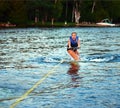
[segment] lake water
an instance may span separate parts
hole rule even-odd
[[[52,73],[39,84],[36,89],[32,90],[23,101],[18,102],[15,108],[120,108],[120,28],[105,27],[101,28],[94,27],[88,28],[80,28],[74,27],[76,28],[35,28],[1,29],[0,32],[0,108],[8,108],[16,102],[16,99],[20,97],[36,84],[40,80],[45,77],[47,73],[52,71]],[[68,54],[67,55],[66,48],[67,42],[69,37],[74,30],[78,35],[81,41],[81,48],[79,49],[80,55],[81,60],[78,65],[73,65],[68,62],[72,60]],[[60,63],[61,60],[64,60],[64,62]]]

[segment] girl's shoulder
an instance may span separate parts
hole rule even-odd
[[[79,40],[79,38],[80,37],[76,36],[76,39]]]

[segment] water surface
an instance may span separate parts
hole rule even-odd
[[[120,96],[120,29],[118,28],[106,27],[108,28],[43,28],[5,29],[0,29],[0,108],[8,108],[17,100],[15,99],[22,95],[28,90],[47,73],[52,70],[55,66],[59,64],[57,68],[54,69],[52,74],[51,74],[31,93],[22,101],[15,108],[57,108],[87,108],[89,105],[89,108],[120,108],[120,101],[119,103]],[[79,49],[80,55],[81,60],[78,65],[74,65],[69,63],[71,60],[70,56],[67,54],[66,49],[67,42],[69,37],[74,30],[78,35],[81,41],[81,48]],[[58,63],[62,60],[66,61],[60,64]]]

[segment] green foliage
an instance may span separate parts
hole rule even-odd
[[[26,6],[24,5],[24,1],[12,0],[11,0],[10,4],[11,2],[11,9],[9,17],[10,18],[10,22],[20,25],[18,24],[26,24],[27,22],[27,15]]]
[[[120,14],[119,9],[120,11],[120,1],[118,0],[113,0],[111,1],[104,1],[104,7],[108,13],[110,17],[110,19],[111,19],[115,22],[119,22],[120,20]]]
[[[10,8],[9,1],[10,0],[0,0],[0,22],[5,22],[9,20],[9,16],[8,18]]]
[[[0,0],[0,22],[6,22],[10,21],[12,23],[19,25],[27,24],[27,22],[35,22],[35,17],[39,18],[38,19],[38,23],[41,22],[46,23],[51,21],[51,19],[53,19],[58,22],[63,22],[65,21],[72,22],[73,8],[76,4],[75,1],[77,0]],[[89,22],[97,22],[105,18],[108,18],[114,22],[120,23],[120,11],[119,13],[120,7],[120,1],[118,0],[79,0],[77,2],[79,6],[80,16],[80,22],[84,22],[82,21]],[[93,8],[93,4],[95,1],[95,5],[94,8]],[[94,10],[92,13],[92,7]]]

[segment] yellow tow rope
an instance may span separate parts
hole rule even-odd
[[[62,63],[65,61],[63,60],[61,60],[60,63],[53,67],[48,73],[44,75],[42,79],[41,79],[33,85],[34,86],[27,91],[13,103],[10,107],[11,108],[13,108],[23,100],[36,88],[46,79],[49,75],[53,73],[56,68]]]

